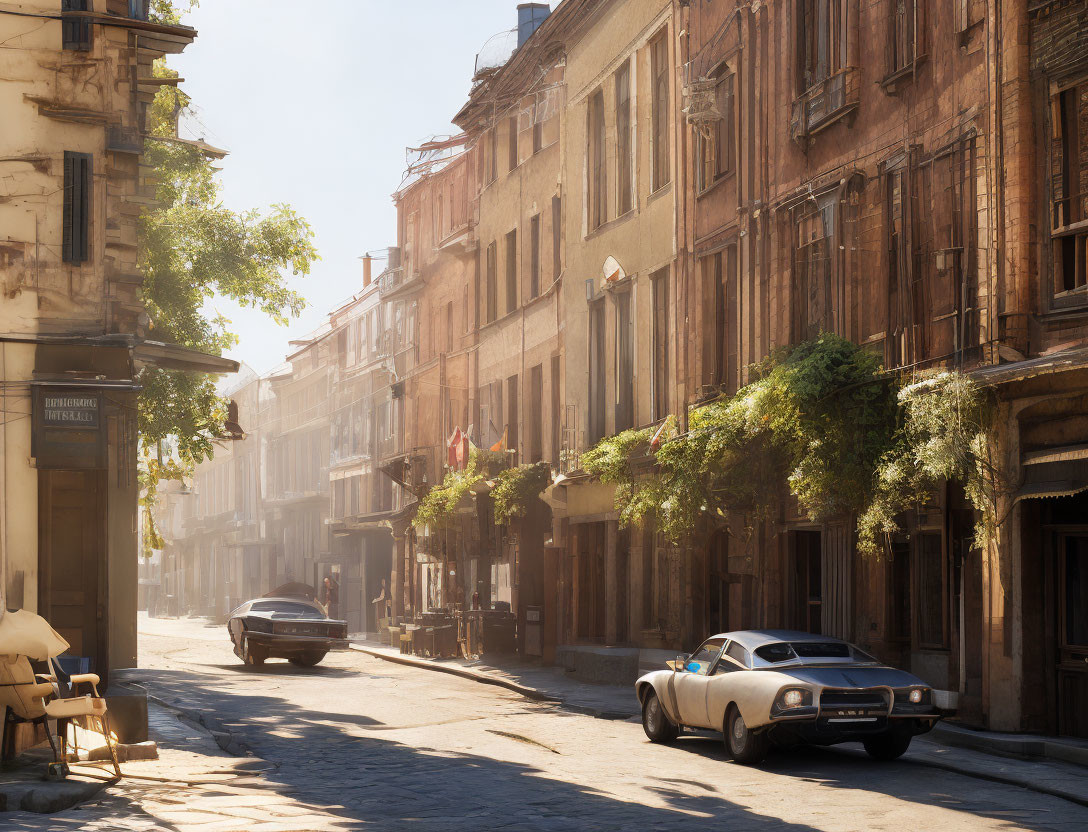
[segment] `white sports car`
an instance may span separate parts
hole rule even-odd
[[[806,743],[826,745],[859,740],[874,759],[891,760],[905,753],[913,736],[929,731],[940,717],[930,687],[912,674],[884,665],[849,643],[829,637],[793,631],[767,630],[726,633],[708,638],[693,654],[666,663],[669,669],[650,672],[637,680],[636,689],[642,708],[643,727],[651,742],[667,742],[676,738],[681,726],[723,731],[727,751],[737,763],[756,764],[763,760],[771,744],[785,746]]]

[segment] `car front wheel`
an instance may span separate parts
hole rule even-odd
[[[897,759],[907,751],[912,739],[911,732],[900,729],[887,731],[862,740],[864,747],[869,756],[875,759],[883,761],[889,761]]]
[[[733,704],[727,712],[724,728],[726,750],[738,764],[753,765],[761,762],[765,759],[768,749],[768,739],[765,733],[753,733],[746,724],[738,708]]]
[[[316,651],[289,658],[289,661],[296,666],[307,667],[311,667],[315,666],[323,660],[326,654],[324,651]]]
[[[248,666],[259,666],[263,665],[266,659],[265,655],[260,649],[253,646],[248,638],[243,637],[243,661]]]
[[[645,734],[651,742],[666,743],[676,739],[679,732],[677,728],[668,718],[655,691],[651,690],[644,701],[642,711],[642,722]]]

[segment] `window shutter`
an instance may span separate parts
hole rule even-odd
[[[87,18],[79,16],[67,16],[62,19],[62,32],[63,48],[67,50],[88,51],[92,48],[93,38],[92,22]],[[61,13],[91,11],[90,0],[62,0]]]
[[[66,151],[64,157],[64,198],[62,218],[62,258],[64,262],[78,263],[85,262],[88,258],[88,248],[90,213],[90,197],[92,164],[90,154],[78,153]]]

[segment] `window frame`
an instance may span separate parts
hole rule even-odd
[[[607,179],[607,129],[603,88],[599,88],[589,95],[587,105],[587,225],[589,230],[594,231],[604,225],[608,220]]]
[[[670,61],[669,56],[668,23],[652,38],[649,45],[650,53],[651,85],[651,193],[655,193],[671,183],[670,148],[671,143],[669,133],[671,91],[669,80]]]
[[[92,230],[91,218],[93,213],[93,154],[65,150],[63,158],[62,257],[63,262],[74,264],[90,261],[90,238]]]
[[[634,161],[632,128],[633,101],[631,85],[631,58],[625,58],[614,73],[615,92],[617,180],[617,216],[622,216],[634,209]]]

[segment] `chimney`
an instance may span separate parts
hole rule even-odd
[[[367,287],[371,284],[372,278],[372,257],[368,254],[361,258],[363,262],[363,288]]]
[[[545,3],[522,3],[517,6],[518,18],[518,49],[524,44],[550,13],[550,5]]]

